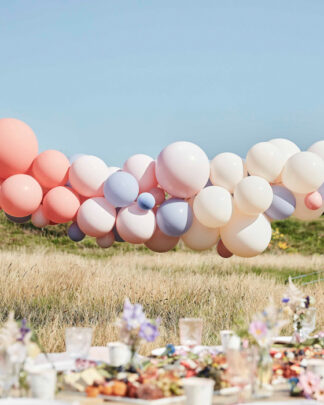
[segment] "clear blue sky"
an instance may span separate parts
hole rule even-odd
[[[71,154],[80,152],[98,155],[111,165],[121,165],[128,156],[141,152],[156,156],[165,145],[175,140],[189,140],[197,143],[212,157],[219,152],[231,151],[244,155],[253,143],[275,137],[288,137],[304,148],[324,137],[324,0],[60,0],[2,0],[0,4],[0,117],[16,117],[25,121],[35,130],[42,150],[53,148]]]

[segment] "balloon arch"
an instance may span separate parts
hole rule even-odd
[[[77,243],[87,235],[95,237],[99,246],[107,249],[116,241],[125,241],[135,244],[144,244],[154,252],[165,252],[175,248],[180,238],[190,249],[204,250],[216,245],[218,253],[223,257],[237,256],[251,257],[265,251],[271,239],[271,221],[284,219],[292,216],[304,220],[310,220],[321,216],[324,211],[324,140],[316,142],[305,152],[288,139],[274,139],[256,144],[249,149],[245,160],[233,153],[219,153],[210,162],[204,151],[198,146],[189,142],[175,142],[165,147],[160,153],[156,160],[144,154],[136,154],[127,159],[122,168],[108,166],[100,158],[90,155],[75,155],[69,159],[62,153],[56,150],[48,150],[38,154],[38,144],[35,134],[28,125],[17,119],[5,118],[0,120],[0,205],[11,222],[22,223],[31,220],[36,228],[72,222],[67,231],[70,238]]]

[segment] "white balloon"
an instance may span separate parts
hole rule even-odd
[[[77,216],[77,223],[82,232],[90,236],[96,237],[100,237],[104,236],[111,231],[115,223],[116,217],[116,209],[103,197],[97,197],[86,200],[80,207]]]
[[[69,180],[74,190],[75,190],[81,195],[86,197],[90,197],[103,196],[103,184],[107,178],[110,174],[108,167],[103,160],[95,156],[89,155],[84,155],[79,158],[71,165],[69,175]]]
[[[248,151],[246,159],[247,169],[250,175],[254,175],[262,177],[268,181],[268,182],[272,182],[276,180],[280,174],[284,166],[285,161],[285,157],[277,146],[272,143],[268,142],[261,142],[256,144]]]
[[[104,248],[108,248],[112,246],[115,240],[115,237],[113,232],[112,231],[107,234],[101,237],[97,237],[96,240],[97,243],[99,247]]]
[[[135,177],[138,182],[139,186],[139,193],[146,192],[153,188],[157,187],[157,181],[155,173],[155,162],[153,158],[147,155],[143,154],[135,154],[127,159],[123,166],[123,170],[131,174]]]
[[[229,223],[220,229],[220,235],[224,244],[229,251],[238,256],[245,257],[253,257],[263,252],[269,244],[271,239],[272,231],[270,223],[262,213],[256,216],[251,216],[245,215],[237,210],[236,209]]]
[[[33,213],[31,219],[32,224],[36,227],[41,228],[45,227],[45,226],[49,225],[50,222],[48,218],[46,218],[43,207],[43,205],[40,205],[36,212]]]
[[[305,204],[305,198],[307,194],[302,194],[294,193],[294,195],[296,199],[296,207],[294,212],[292,216],[301,220],[308,221],[310,221],[319,218],[324,212],[324,202],[322,205],[320,209],[314,210],[309,209]]]
[[[221,153],[215,156],[211,162],[211,166],[210,179],[212,184],[218,186],[224,187],[226,189],[231,193],[233,193],[235,187],[244,176],[244,163],[241,157],[233,153]]]
[[[320,140],[311,145],[308,149],[308,151],[312,152],[318,155],[323,159],[324,159],[324,140]]]
[[[276,138],[269,141],[269,142],[273,144],[279,148],[281,153],[284,155],[286,161],[292,156],[297,153],[300,152],[300,148],[293,142],[287,139],[283,138]]]
[[[312,152],[307,151],[305,152],[300,152],[289,158],[282,172],[282,182],[288,189],[296,193],[305,194],[315,191],[321,186],[324,181],[324,160],[316,154]]]
[[[192,225],[188,231],[181,237],[186,246],[194,250],[200,251],[205,250],[210,248],[216,244],[219,238],[219,228],[210,228],[206,227],[198,221],[196,217],[194,216]]]
[[[200,191],[195,198],[193,203],[193,207],[194,213],[197,219],[205,226],[211,228],[216,228],[224,225],[230,220],[232,213],[232,197],[228,190],[224,188],[217,186],[209,186]]]
[[[234,193],[234,202],[237,208],[243,213],[250,215],[256,215],[265,211],[269,208],[272,202],[273,198],[273,192],[271,187],[269,183],[264,179],[260,177],[256,176],[250,176],[244,178],[239,182],[235,188]]]

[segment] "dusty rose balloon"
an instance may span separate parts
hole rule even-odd
[[[45,215],[44,209],[42,203],[37,210],[32,214],[31,221],[34,226],[40,228],[42,228],[50,224],[50,222],[48,218]]]
[[[306,194],[302,194],[294,193],[294,195],[296,199],[296,207],[294,212],[292,216],[301,220],[308,221],[310,221],[319,218],[324,212],[324,202],[321,207],[315,210],[311,210],[306,206],[305,201]]]
[[[123,170],[131,174],[135,177],[138,182],[139,186],[139,193],[145,192],[157,186],[157,181],[155,173],[155,163],[154,159],[147,155],[143,154],[135,154],[126,161],[123,166]]]
[[[78,197],[72,190],[67,187],[58,186],[50,190],[45,196],[43,202],[44,213],[47,218],[52,221],[56,223],[65,223],[73,220],[80,206],[80,202]]]
[[[174,197],[183,198],[190,198],[201,190],[207,182],[210,174],[210,166],[208,158],[204,151],[198,146],[190,142],[175,142],[164,148],[157,158],[156,165],[156,175],[159,185],[168,193]]]
[[[15,174],[26,173],[30,167],[38,152],[38,144],[36,136],[30,127],[22,121],[11,118],[0,119],[0,178],[6,178]]]
[[[217,245],[217,251],[220,256],[224,258],[229,258],[233,256],[233,253],[232,253],[228,250],[224,244],[221,239],[220,239]]]
[[[24,217],[32,214],[37,210],[42,200],[43,195],[41,187],[37,181],[31,176],[23,174],[17,174],[6,179],[1,185],[0,204],[3,210],[11,216],[20,217]]]
[[[321,194],[317,191],[316,191],[306,195],[305,199],[305,203],[306,207],[312,210],[316,210],[320,208],[323,204],[323,200]]]
[[[165,200],[165,191],[160,188],[156,187],[149,190],[149,193],[153,195],[154,199],[155,199],[156,205],[157,206],[161,205]]]
[[[115,241],[115,237],[113,232],[112,231],[107,234],[103,236],[98,238],[97,236],[96,241],[99,247],[104,248],[108,248],[112,246]]]
[[[156,226],[155,232],[154,233],[152,237],[146,242],[145,241],[145,246],[149,248],[152,251],[160,253],[166,252],[172,250],[178,244],[180,237],[175,237],[169,236],[165,234]]]
[[[35,179],[39,182],[42,187],[49,188],[53,188],[57,186],[62,186],[66,184],[68,180],[68,175],[70,164],[68,158],[64,154],[59,151],[55,150],[46,150],[38,155],[34,161],[32,167],[32,174]]]

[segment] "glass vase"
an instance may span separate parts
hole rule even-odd
[[[253,397],[258,398],[265,398],[270,397],[273,393],[273,388],[271,384],[273,372],[273,360],[270,354],[270,347],[260,347],[257,354],[256,365],[256,373],[254,382],[253,387]]]

